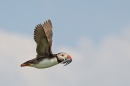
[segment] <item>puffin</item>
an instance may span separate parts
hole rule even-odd
[[[52,35],[53,37],[52,24],[50,19],[46,21],[42,24],[40,24],[36,25],[35,29],[34,30],[34,41],[35,41],[37,45],[36,47],[36,51],[37,53],[36,58],[29,60],[21,64],[21,67],[26,67],[24,66],[33,67],[38,69],[42,69],[51,67],[56,65],[60,63],[63,64],[65,65],[63,66],[65,66],[72,62],[72,58],[69,54],[62,52],[55,54],[53,54],[51,49],[52,47]]]

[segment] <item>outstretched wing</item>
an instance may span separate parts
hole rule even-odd
[[[37,44],[37,46],[36,50],[37,54],[43,56],[43,55],[47,55],[52,54],[51,48],[52,44],[52,38],[53,34],[52,29],[52,24],[50,20],[47,21],[43,23],[45,24],[39,24],[35,27],[34,34],[34,39]]]

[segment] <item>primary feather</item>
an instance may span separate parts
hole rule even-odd
[[[52,29],[52,25],[50,20],[47,21],[43,23],[45,24],[39,24],[35,27],[34,34],[34,39],[37,44],[37,46],[36,51],[38,55],[47,55],[52,54],[51,48],[52,44],[52,34],[53,36]]]

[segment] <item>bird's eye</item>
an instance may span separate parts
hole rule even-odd
[[[64,56],[64,54],[61,55]]]

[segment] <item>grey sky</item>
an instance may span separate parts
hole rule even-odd
[[[41,86],[41,84],[48,86],[56,86],[60,85],[65,86],[130,86],[130,73],[129,75],[130,69],[129,67],[130,63],[130,15],[130,1],[128,0],[111,0],[107,1],[99,0],[87,0],[77,1],[73,0],[69,1],[53,0],[37,0],[39,1],[15,0],[10,1],[0,0],[0,40],[1,38],[0,47],[0,60],[1,58],[0,67],[1,71],[0,72],[0,85],[3,86],[10,86],[8,85],[15,86]],[[47,69],[40,70],[32,68],[27,67],[22,69],[19,65],[23,62],[30,59],[35,58],[36,54],[35,49],[36,45],[33,39],[33,35],[34,27],[39,23],[43,23],[46,19],[51,19],[53,26],[53,30],[54,34],[53,39],[53,52],[55,53],[63,51],[69,53],[73,58],[73,62],[69,65],[65,67],[62,65],[58,65],[54,67]]]
[[[128,0],[123,1],[121,0],[114,0],[116,1],[111,0],[107,1],[101,0],[96,1],[88,0],[77,1],[73,0],[69,1],[62,1],[58,0],[54,1],[50,0],[28,1],[24,0],[20,1],[19,0],[7,1],[1,0],[0,3],[0,19],[1,19],[0,23],[0,27],[9,31],[21,33],[29,35],[32,37],[33,30],[36,24],[41,23],[48,19],[51,19],[53,23],[54,31],[54,36],[56,44],[61,45],[67,44],[69,46],[76,46],[73,42],[76,42],[78,38],[85,36],[94,39],[92,40],[98,43],[101,40],[103,36],[113,33],[118,33],[122,30],[121,29],[129,25],[130,21],[130,14],[129,5],[130,1]],[[58,40],[62,35],[65,39],[61,41]],[[72,42],[69,41],[66,42],[66,40],[72,40]]]

